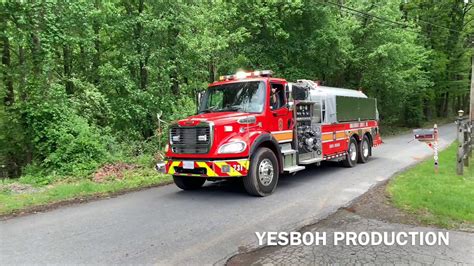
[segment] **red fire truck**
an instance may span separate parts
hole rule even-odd
[[[215,181],[227,178],[241,178],[248,194],[259,196],[267,196],[275,190],[280,174],[300,172],[309,164],[319,164],[323,161],[340,161],[345,167],[353,167],[358,163],[366,163],[372,154],[372,148],[382,143],[378,125],[378,113],[375,99],[371,99],[359,91],[322,86],[310,80],[300,80],[288,83],[285,79],[272,77],[272,71],[239,72],[234,75],[223,76],[217,81],[211,84],[201,97],[198,111],[196,115],[177,121],[170,126],[166,157],[162,170],[173,176],[175,184],[181,189],[188,190],[200,188],[206,180]]]

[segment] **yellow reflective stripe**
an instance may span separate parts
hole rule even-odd
[[[322,141],[326,141],[333,140],[333,133],[326,133],[322,134]]]
[[[198,166],[202,168],[206,168],[207,172],[207,176],[217,176],[217,174],[212,170],[213,169],[209,167],[206,162],[196,162]]]
[[[201,177],[203,175],[197,174],[183,174],[189,176]]]
[[[217,161],[216,160],[215,165],[221,169],[222,169],[223,166],[228,164],[222,161]],[[222,170],[221,171],[222,173]]]
[[[235,168],[230,165],[229,166],[230,168],[230,172],[228,174],[231,176],[240,176],[243,174],[238,171],[234,169]]]
[[[175,172],[174,167],[178,166],[180,163],[180,161],[173,161],[170,166],[168,172],[168,174],[174,174]]]
[[[270,133],[275,137],[275,139],[278,141],[289,141],[293,139],[293,131],[289,130],[290,131],[275,131]]]
[[[247,170],[248,170],[249,166],[249,160],[240,160],[242,161],[238,161],[241,166]]]
[[[230,172],[224,174],[228,174],[230,176],[241,176],[242,174],[234,169],[233,167],[226,162],[222,161],[217,161],[219,162],[215,162],[215,163],[218,167],[222,169],[223,166],[228,165],[230,169]]]
[[[336,135],[336,139],[342,139],[347,137],[345,132],[337,132]]]
[[[334,139],[334,133],[332,132],[328,133],[324,133],[323,132],[321,141],[333,141]],[[336,132],[336,140],[346,139],[347,137],[347,136],[346,132]]]
[[[242,176],[242,173],[236,170],[230,165],[227,162],[223,161],[217,161],[213,163],[218,167],[221,168],[225,165],[229,165],[230,169],[230,172],[224,174],[226,174],[230,176]],[[205,168],[207,173],[207,176],[214,177],[218,176],[218,174],[205,162],[196,162],[197,166],[201,168]],[[181,162],[182,161],[172,161],[170,165],[168,170],[168,174],[173,174],[176,172],[175,171],[174,167],[178,167]],[[243,169],[248,170],[250,161],[243,159],[245,160],[240,160],[234,161],[241,165]],[[202,175],[190,174],[182,174],[185,175],[200,176]]]

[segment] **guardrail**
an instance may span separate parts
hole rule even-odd
[[[456,122],[457,126],[457,138],[458,142],[457,161],[457,175],[463,175],[464,167],[468,167],[470,158],[472,158],[472,155],[474,147],[474,121],[472,121],[467,118],[462,117],[463,113],[460,109],[459,116]]]

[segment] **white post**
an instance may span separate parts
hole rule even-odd
[[[463,146],[464,154],[464,165],[465,167],[469,167],[469,163],[470,157],[469,159],[470,141],[470,131],[469,129],[470,125],[470,121],[466,121],[464,124],[464,141],[465,141]]]
[[[470,123],[467,124],[468,129],[468,133],[470,133],[469,140],[470,138],[470,144],[468,141],[468,156],[467,160],[468,162],[470,158],[474,149],[474,53],[472,54],[471,63],[471,85],[470,92],[469,115],[469,119]],[[471,49],[474,49],[474,39],[471,38],[471,46],[470,44]],[[464,0],[464,3],[467,5],[470,1],[471,0]]]
[[[457,157],[457,174],[459,175],[463,175],[463,169],[464,163],[463,165],[464,151],[464,132],[463,128],[462,117],[464,112],[461,110],[458,111],[457,128],[457,138],[458,142]]]
[[[158,140],[158,148],[161,155],[161,147],[162,149],[161,142],[162,133],[161,128],[161,117],[162,113],[160,110],[160,113],[157,113],[157,118],[158,122],[157,120],[158,126],[157,132]]]
[[[474,121],[474,53],[471,60],[471,81],[470,98],[470,121]]]
[[[438,159],[438,129],[437,124],[434,124],[434,143],[433,147],[434,153],[434,169],[436,175],[438,172],[439,166]]]

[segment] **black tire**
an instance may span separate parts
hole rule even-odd
[[[356,166],[358,160],[359,154],[357,142],[355,139],[356,138],[351,137],[350,140],[346,156],[345,160],[343,161],[343,165],[350,168]]]
[[[198,189],[202,187],[206,180],[207,179],[197,177],[177,176],[173,176],[174,184],[175,182],[176,186],[184,190],[194,190]]]
[[[247,176],[243,177],[243,181],[245,189],[250,195],[263,197],[272,194],[276,188],[278,182],[279,176],[279,172],[278,161],[276,155],[270,149],[266,148],[259,148],[251,158],[250,166],[250,170]]]
[[[364,136],[359,146],[359,152],[358,159],[358,163],[366,163],[368,160],[370,156],[371,152],[371,147],[369,139],[367,135],[364,135]]]

